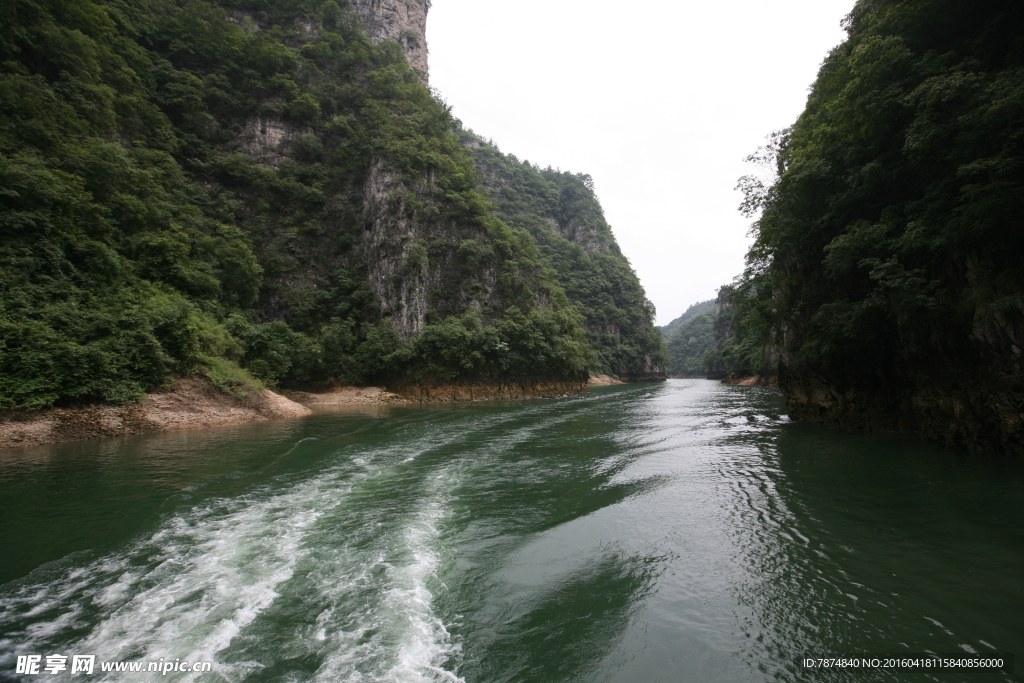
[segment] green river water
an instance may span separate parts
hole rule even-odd
[[[524,682],[590,681],[1021,681],[1021,671],[907,670],[809,671],[797,666],[799,656],[821,653],[1014,653],[1024,657],[1024,466],[1017,460],[955,452],[896,435],[852,434],[790,423],[778,393],[702,380],[672,380],[663,384],[601,388],[581,397],[502,403],[326,410],[310,417],[241,427],[131,437],[0,452],[0,680]],[[16,674],[17,655],[95,654],[99,660],[212,661],[211,673]]]

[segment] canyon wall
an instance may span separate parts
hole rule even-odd
[[[428,50],[426,38],[426,21],[430,3],[429,0],[349,0],[349,7],[358,13],[364,30],[370,38],[376,42],[394,40],[401,46],[411,66],[420,76],[425,85],[428,81]]]
[[[651,306],[608,230],[586,177],[556,174],[545,181],[556,202],[542,211],[494,206],[449,108],[426,87],[425,0],[184,3],[162,0],[131,6],[131,22],[102,0],[70,0],[68,6],[41,5],[9,17],[10,41],[0,41],[0,73],[18,97],[5,101],[8,126],[0,127],[0,219],[33,229],[8,230],[0,256],[0,412],[131,405],[174,381],[203,379],[229,393],[232,387],[317,382],[331,385],[514,386],[577,384],[589,369],[612,368],[622,377],[657,376],[659,343],[649,342]],[[137,429],[136,413],[95,417],[105,430]],[[558,281],[558,271],[585,275],[585,281]],[[509,397],[548,388],[498,390]],[[81,92],[95,93],[103,102],[81,99]],[[68,63],[94,66],[68,73]]]

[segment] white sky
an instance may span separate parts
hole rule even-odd
[[[434,0],[428,21],[430,80],[466,126],[522,160],[590,175],[618,241],[658,311],[656,324],[665,325],[697,301],[708,299],[742,270],[750,221],[736,211],[741,197],[734,189],[737,178],[754,170],[742,161],[773,131],[790,125],[804,108],[808,90],[826,53],[846,37],[839,24],[855,0],[651,0],[635,5],[604,0]]]

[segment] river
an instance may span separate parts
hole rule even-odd
[[[308,418],[231,428],[110,439],[0,452],[0,680],[337,681],[593,682],[720,681],[1021,681],[1020,672],[903,670],[811,671],[797,665],[803,655],[833,653],[1024,653],[1024,465],[1016,460],[951,451],[906,436],[844,433],[789,422],[778,393],[702,380],[672,380],[662,384],[599,388],[582,397],[520,402],[324,410]],[[95,654],[98,661],[209,661],[210,673],[17,675],[16,655]]]

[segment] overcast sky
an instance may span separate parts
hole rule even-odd
[[[839,24],[854,0],[652,0],[634,5],[603,0],[433,0],[428,20],[430,80],[465,125],[509,153],[537,164],[590,174],[616,238],[657,308],[658,325],[666,324],[695,302],[711,298],[742,269],[750,222],[738,213],[737,178],[753,170],[742,161],[773,131],[790,125],[804,108],[808,90],[826,53],[846,37]]]

